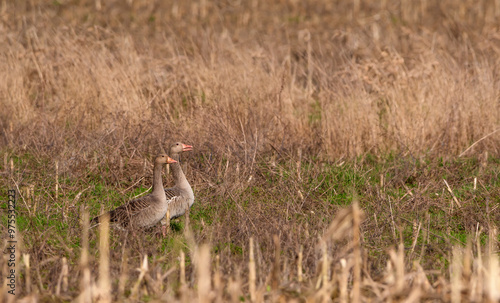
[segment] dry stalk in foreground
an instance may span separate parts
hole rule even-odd
[[[82,273],[80,280],[80,293],[76,300],[78,302],[84,303],[88,303],[92,302],[92,295],[91,274],[89,266],[89,215],[83,204],[80,209],[80,213],[82,214],[82,219],[81,223],[82,229],[82,249],[80,261],[80,269]]]
[[[221,276],[218,263],[219,256],[214,257],[216,264],[212,271],[210,246],[191,243],[196,263],[196,281],[186,281],[186,263],[184,251],[180,252],[179,292],[177,297],[168,297],[169,302],[213,302],[216,297],[218,302],[237,302],[242,297],[253,302],[266,302],[270,300],[319,302],[360,302],[374,300],[382,302],[419,302],[428,300],[489,302],[496,302],[500,297],[499,287],[500,281],[499,257],[496,253],[496,241],[490,240],[484,253],[479,241],[480,237],[476,235],[476,254],[472,249],[472,242],[468,241],[466,247],[457,246],[453,248],[449,278],[438,274],[435,283],[430,283],[428,274],[416,260],[404,261],[408,256],[402,243],[395,249],[390,249],[385,274],[374,280],[362,265],[366,257],[362,255],[363,245],[361,241],[361,225],[364,214],[355,201],[351,207],[339,210],[329,227],[318,241],[318,248],[322,251],[317,261],[320,269],[315,276],[303,277],[300,271],[300,257],[298,261],[297,277],[286,270],[287,265],[280,267],[281,255],[277,241],[279,237],[274,237],[275,244],[275,256],[271,263],[269,279],[256,277],[256,269],[254,241],[251,237],[248,264],[248,283],[240,282],[238,273],[234,276]],[[82,253],[80,262],[81,280],[80,292],[75,296],[75,301],[82,302],[122,300],[141,300],[152,296],[160,301],[165,299],[158,290],[172,269],[166,269],[166,274],[149,275],[148,256],[143,256],[137,280],[131,285],[126,286],[121,280],[117,289],[111,289],[112,281],[109,275],[110,257],[108,224],[101,224],[99,247],[99,280],[97,286],[93,285],[89,267],[88,252],[88,213],[82,209],[83,219]],[[55,297],[63,298],[67,291],[67,275],[71,275],[64,262]],[[27,293],[26,299],[38,298],[38,293],[32,294]],[[496,239],[496,231],[492,230],[489,235],[490,239]],[[30,268],[28,257],[24,256],[26,268]],[[340,255],[332,247],[341,246]],[[258,285],[259,281],[267,281],[265,285]],[[121,279],[127,275],[121,274]],[[149,292],[153,287],[155,292]],[[167,283],[174,282],[167,279]]]
[[[100,220],[99,233],[99,250],[100,254],[99,263],[99,271],[98,294],[98,301],[104,303],[111,302],[111,285],[109,273],[110,260],[109,247],[109,237],[110,219],[109,214],[105,214]]]

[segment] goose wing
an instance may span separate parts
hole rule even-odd
[[[175,198],[181,195],[181,194],[180,190],[176,187],[170,187],[172,188],[167,188],[166,187],[165,192],[167,199],[168,203],[170,204],[173,198],[175,201]]]
[[[168,208],[170,212],[170,219],[174,219],[183,215],[188,207],[188,203],[185,196],[183,196],[180,189],[176,187],[171,187],[173,188],[169,188],[165,189],[165,190],[167,197]],[[161,224],[164,224],[163,220]]]
[[[115,222],[119,223],[124,227],[128,226],[131,218],[150,208],[151,206],[151,197],[149,195],[130,201],[123,205],[118,207],[110,212],[110,222]]]

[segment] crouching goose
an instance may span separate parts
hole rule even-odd
[[[168,202],[168,209],[170,217],[169,219],[173,219],[181,216],[185,214],[186,210],[192,206],[194,202],[194,193],[182,170],[180,163],[180,154],[186,151],[190,151],[194,148],[190,145],[187,145],[180,142],[175,142],[170,148],[170,154],[173,159],[178,161],[170,166],[175,184],[173,187],[167,188],[165,190]],[[161,222],[163,235],[165,236],[167,227],[166,224],[167,221],[165,217]]]
[[[165,154],[160,154],[155,158],[152,191],[150,194],[128,202],[109,212],[110,223],[112,223],[116,226],[121,229],[147,228],[156,224],[164,217],[168,207],[166,194],[163,188],[162,177],[162,164],[174,164],[178,162]],[[92,219],[90,223],[97,224],[102,215]]]

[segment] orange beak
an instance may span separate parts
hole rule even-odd
[[[190,151],[194,148],[190,145],[182,144],[183,152],[186,151]]]
[[[177,163],[177,161],[169,157],[167,159],[167,163],[170,164]]]

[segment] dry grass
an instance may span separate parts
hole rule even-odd
[[[4,2],[6,9],[3,15],[1,87],[3,128],[7,130],[3,140],[8,145],[29,147],[49,155],[64,153],[66,145],[74,145],[86,154],[97,149],[82,139],[88,136],[109,136],[143,144],[156,148],[156,141],[177,136],[188,138],[199,147],[210,141],[218,152],[251,157],[254,150],[269,151],[271,144],[277,148],[294,151],[298,148],[332,159],[394,150],[417,155],[457,155],[476,141],[498,129],[500,117],[498,102],[498,42],[491,1],[484,1],[484,12],[446,2],[436,5],[421,1],[409,3],[389,2],[385,8],[364,4],[356,19],[351,17],[351,2],[336,5],[314,2],[305,7],[292,3],[280,5],[255,2],[247,5],[198,3],[181,4],[134,1],[132,8],[120,2],[106,2],[101,11],[96,11],[93,2],[75,4],[68,1],[45,4],[34,1]],[[468,155],[486,150],[498,156],[499,133],[481,141]],[[408,6],[413,15],[406,16],[399,6]]]
[[[0,7],[0,114],[1,190],[19,189],[20,247],[20,297],[37,300],[98,300],[239,301],[349,301],[496,300],[500,271],[496,254],[496,220],[500,219],[499,202],[500,108],[499,100],[500,4],[494,0],[470,1],[336,1],[247,1],[83,1],[2,1]],[[185,156],[185,170],[198,198],[189,216],[173,222],[168,239],[158,239],[146,232],[133,238],[110,230],[110,242],[96,239],[107,230],[85,234],[87,218],[124,201],[150,187],[150,158],[161,146],[178,139],[195,146],[195,151]],[[1,258],[2,277],[7,266]]]

